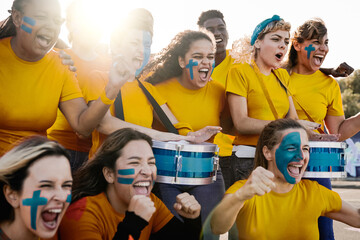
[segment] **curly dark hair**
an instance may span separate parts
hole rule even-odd
[[[222,20],[226,26],[226,24],[223,14],[218,10],[210,10],[202,12],[198,19],[197,25],[200,27],[204,27],[204,22],[208,20],[209,19],[218,18],[222,19]]]
[[[178,33],[172,40],[169,45],[165,48],[157,55],[154,58],[145,68],[143,71],[145,73],[154,73],[145,80],[149,82],[154,85],[167,80],[171,78],[176,77],[181,75],[183,70],[179,65],[178,59],[179,57],[184,58],[186,53],[188,52],[190,48],[192,43],[198,40],[205,39],[209,41],[215,46],[215,42],[213,36],[203,31],[198,31],[186,30],[186,31]]]

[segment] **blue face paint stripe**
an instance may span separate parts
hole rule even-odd
[[[140,68],[136,70],[135,74],[136,78],[141,72],[147,64],[149,62],[151,51],[151,46],[152,42],[151,35],[149,32],[145,31],[143,31],[143,40],[144,54],[144,58],[142,64]]]
[[[190,77],[192,81],[193,79],[193,68],[194,66],[198,66],[198,62],[195,61],[194,63],[193,59],[190,59],[188,65],[187,63],[186,68],[189,68],[190,72]]]
[[[212,65],[212,69],[211,76],[215,68],[215,59]]]
[[[123,184],[132,184],[134,180],[133,178],[126,178],[118,177],[117,179],[118,183]]]
[[[32,198],[25,199],[24,198],[22,202],[24,206],[30,206],[31,223],[31,227],[35,230],[36,230],[36,218],[38,206],[45,205],[46,205],[48,201],[49,200],[43,197],[40,197],[40,194],[41,190],[36,190],[38,191],[34,191],[33,196]]]
[[[30,34],[32,33],[32,29],[29,27],[23,24],[21,25],[21,29]]]
[[[309,60],[310,56],[310,55],[312,51],[315,51],[315,49],[312,45],[311,43],[308,47],[305,47],[305,49],[307,52],[307,57]]]
[[[135,169],[119,169],[118,172],[119,175],[131,175],[135,174]]]
[[[67,197],[66,202],[70,203],[72,199],[72,194],[69,194]]]
[[[33,19],[29,17],[25,16],[24,15],[23,20],[24,22],[32,26],[34,26],[36,23],[37,22]]]

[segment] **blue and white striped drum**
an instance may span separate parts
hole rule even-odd
[[[152,147],[156,161],[157,171],[157,177],[156,181],[162,183],[189,185],[202,185],[209,184],[216,180],[216,171],[218,168],[218,149],[217,145],[209,143],[196,144],[192,144],[183,141],[177,142],[162,142],[153,140],[153,145]]]
[[[313,141],[309,141],[310,149],[310,160],[306,170],[303,177],[312,178],[339,178],[346,177],[345,164],[346,164],[345,155],[345,149],[348,145],[344,142],[331,142]]]

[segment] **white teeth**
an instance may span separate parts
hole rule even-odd
[[[322,55],[316,55],[313,57],[324,58],[324,56]]]
[[[150,182],[139,182],[133,185],[135,186],[142,187],[146,187],[150,186]]]
[[[218,43],[224,41],[220,38],[218,38],[217,40],[216,38],[216,43]]]
[[[208,69],[200,69],[199,72],[208,72],[210,70]]]
[[[304,165],[293,165],[291,166],[300,168]]]
[[[53,213],[61,213],[62,210],[60,209],[51,209],[49,210],[48,211],[48,212]]]

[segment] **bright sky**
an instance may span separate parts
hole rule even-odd
[[[263,20],[277,14],[292,24],[292,31],[308,19],[314,17],[321,17],[327,24],[330,50],[323,65],[325,67],[334,67],[345,61],[356,69],[360,69],[360,47],[359,43],[360,35],[360,26],[355,24],[360,24],[359,4],[357,0],[304,0],[300,1],[282,0],[216,0],[180,0],[176,1],[166,0],[128,0],[125,4],[123,0],[85,0],[98,2],[98,16],[93,16],[100,21],[104,21],[103,26],[108,31],[118,21],[130,10],[134,8],[141,7],[148,9],[154,15],[154,34],[152,52],[157,52],[167,45],[170,41],[177,33],[186,29],[197,29],[196,22],[201,12],[211,9],[216,9],[221,11],[224,15],[230,37],[228,47],[230,48],[233,41],[241,37],[245,34],[250,35],[257,24]],[[11,8],[13,0],[0,0],[0,19],[5,19],[8,15],[7,10]],[[64,9],[71,0],[60,0]],[[65,30],[61,35],[62,39],[67,39]]]

